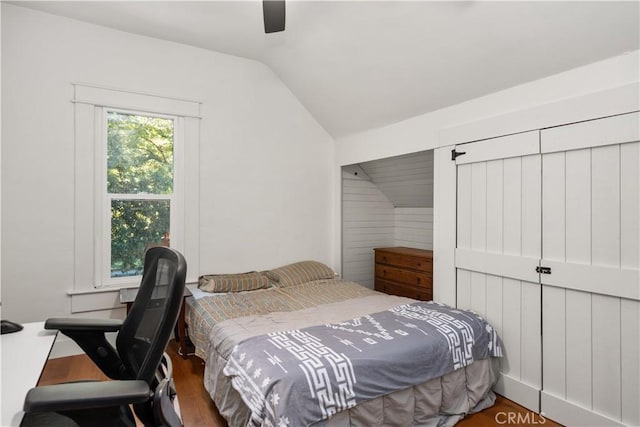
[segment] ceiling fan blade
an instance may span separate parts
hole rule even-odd
[[[285,0],[263,0],[263,13],[265,33],[282,32],[285,28]]]

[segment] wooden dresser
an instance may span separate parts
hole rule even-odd
[[[433,296],[432,277],[432,251],[405,247],[375,248],[375,290],[389,294],[408,297],[420,300],[432,300]]]

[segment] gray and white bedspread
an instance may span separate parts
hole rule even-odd
[[[227,375],[251,412],[250,426],[307,426],[329,418],[338,412],[353,407],[362,402],[425,382],[469,365],[475,361],[502,355],[499,338],[491,326],[472,312],[458,310],[434,302],[416,302],[397,306],[387,310],[358,317],[352,320],[266,334],[250,338],[237,344],[229,357],[223,372]]]

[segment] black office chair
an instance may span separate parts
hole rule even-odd
[[[115,381],[94,381],[67,383],[33,388],[27,394],[24,405],[25,417],[21,426],[96,426],[115,427],[120,426],[135,427],[135,420],[130,405],[134,408],[135,415],[147,426],[182,426],[172,381],[172,369],[170,360],[165,351],[180,310],[185,286],[186,262],[183,256],[175,250],[167,247],[154,247],[146,251],[142,281],[135,300],[125,320],[72,318],[66,319],[48,319],[45,324],[45,329],[57,329],[74,340],[106,375]],[[105,335],[109,332],[118,332],[115,349],[107,340]]]

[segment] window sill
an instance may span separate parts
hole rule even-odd
[[[72,296],[97,294],[115,292],[119,292],[121,289],[138,287],[140,283],[130,284],[97,288],[90,289],[76,290],[68,290],[66,295]]]
[[[99,288],[79,290],[68,290],[67,294],[71,299],[71,314],[108,310],[116,310],[125,309],[125,304],[120,304],[120,290],[125,289],[139,287],[140,283],[131,283],[129,284],[123,284],[119,286],[114,286]],[[197,280],[187,281],[187,284],[197,285]]]

